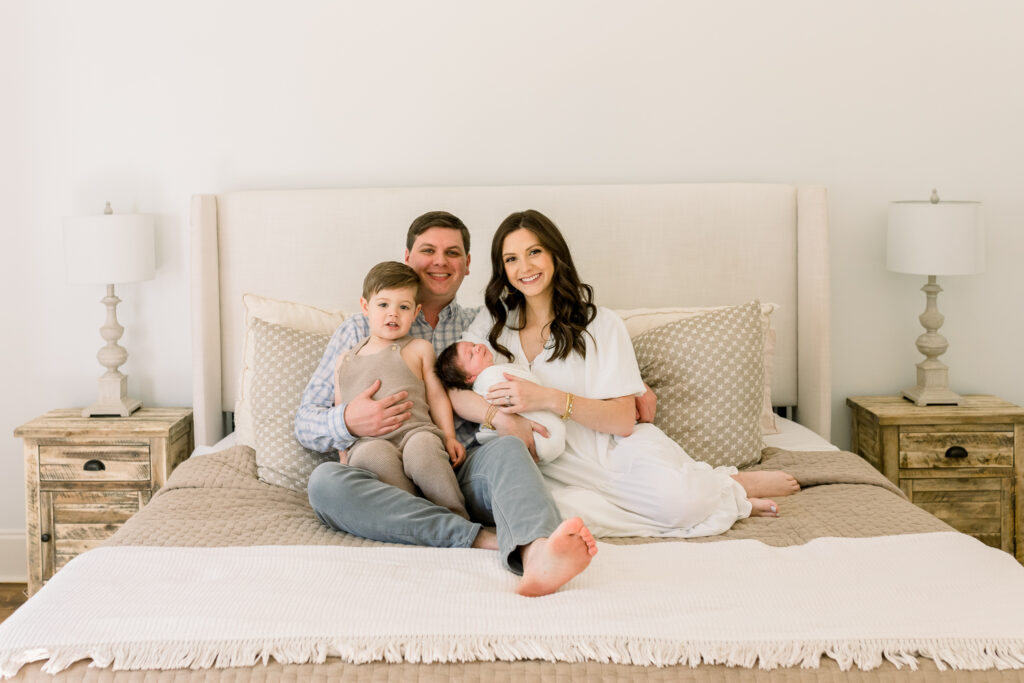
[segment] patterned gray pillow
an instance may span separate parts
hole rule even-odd
[[[305,387],[317,367],[330,336],[277,325],[255,318],[250,322],[254,340],[254,361],[251,398],[254,429],[254,446],[258,477],[262,481],[305,493],[309,476],[317,465],[333,457],[329,454],[321,454],[305,448],[294,437],[294,420]]]
[[[743,467],[760,461],[761,431],[759,419],[763,393],[763,333],[760,302],[755,301],[748,304],[724,308],[674,322],[648,331],[632,339],[643,380],[653,389],[658,398],[655,424],[681,445],[693,459],[717,466],[725,465]]]

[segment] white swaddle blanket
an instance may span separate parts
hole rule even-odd
[[[550,433],[547,437],[534,433],[535,449],[539,460],[543,463],[551,462],[565,451],[566,426],[560,417],[549,411],[527,411],[520,414],[525,418],[543,425]],[[504,372],[542,385],[538,377],[528,369],[520,365],[508,363],[493,364],[480,372],[473,384],[473,391],[484,397],[494,383],[506,381]],[[482,444],[497,438],[497,432],[493,430],[481,429],[476,434],[477,441]]]

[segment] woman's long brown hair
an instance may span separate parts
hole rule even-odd
[[[491,252],[492,274],[485,291],[485,304],[495,322],[488,335],[491,347],[511,361],[512,353],[498,342],[498,338],[507,323],[509,312],[519,312],[519,326],[510,329],[521,330],[525,325],[525,298],[521,292],[513,287],[506,276],[503,255],[503,244],[507,235],[519,229],[526,229],[534,234],[543,248],[549,252],[553,261],[552,311],[553,319],[550,324],[550,339],[554,345],[551,360],[565,359],[574,351],[585,357],[586,347],[584,336],[587,327],[595,318],[598,309],[593,303],[593,290],[591,286],[581,282],[566,241],[554,223],[538,211],[528,210],[511,214],[499,226],[492,239]]]

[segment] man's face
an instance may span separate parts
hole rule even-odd
[[[432,226],[416,238],[411,250],[405,252],[405,261],[417,274],[421,279],[420,301],[433,300],[446,303],[454,298],[464,278],[469,272],[470,257],[465,250],[460,230]]]

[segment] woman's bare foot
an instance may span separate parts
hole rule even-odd
[[[740,472],[732,476],[745,490],[748,496],[759,498],[772,496],[777,497],[786,496],[799,492],[800,486],[792,475],[782,471],[753,471],[751,472]]]
[[[486,528],[482,527],[473,542],[471,547],[477,549],[498,550],[499,548],[496,533]]]
[[[522,552],[524,573],[516,590],[521,595],[532,597],[546,595],[554,592],[586,568],[597,551],[596,541],[578,516],[566,520],[547,538],[539,538],[523,548]]]
[[[752,504],[751,517],[779,517],[777,505],[775,502],[769,499],[755,498],[748,498],[748,501]]]

